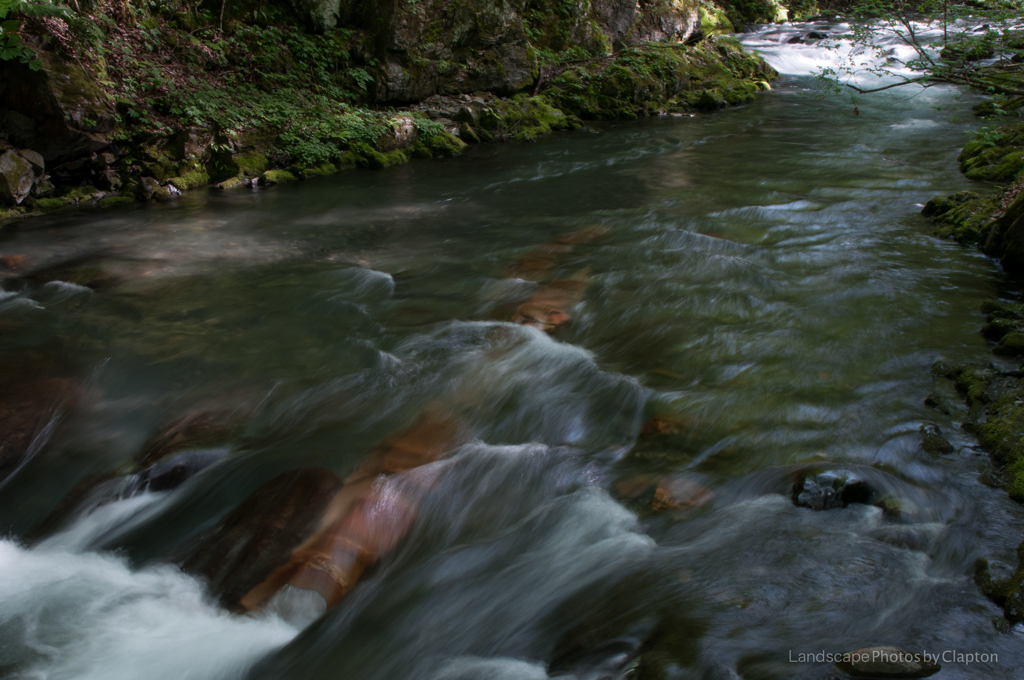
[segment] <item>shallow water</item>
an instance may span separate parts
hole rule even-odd
[[[1003,285],[995,264],[975,252],[933,237],[919,210],[926,199],[970,187],[954,163],[972,125],[971,98],[948,88],[889,92],[858,103],[815,98],[807,65],[823,58],[819,47],[786,45],[786,28],[747,37],[788,73],[750,106],[711,115],[659,118],[546,138],[532,145],[485,145],[452,160],[329,177],[268,191],[229,193],[121,212],[59,215],[20,224],[2,235],[0,256],[23,256],[28,276],[8,276],[0,301],[0,349],[9,389],[32,390],[47,378],[61,378],[52,413],[23,460],[0,481],[0,520],[13,537],[0,545],[0,670],[25,678],[133,677],[619,678],[644,638],[673,640],[650,678],[825,678],[828,666],[789,663],[789,655],[888,644],[919,651],[997,653],[998,663],[944,664],[944,678],[1012,678],[1024,662],[1023,631],[998,629],[1000,610],[982,597],[971,578],[977,556],[1011,563],[1024,514],[1005,494],[976,481],[986,459],[957,427],[964,414],[927,408],[932,363],[988,360],[978,307]],[[444,459],[393,478],[399,485],[430,477],[410,533],[340,604],[304,630],[273,616],[239,617],[210,604],[201,584],[166,563],[260,485],[287,468],[326,467],[344,476],[380,441],[425,408],[456,414],[474,436]],[[228,454],[177,489],[84,507],[64,528],[31,549],[16,543],[85,475],[130,468],[160,425],[191,413],[215,413],[231,425],[217,447]],[[787,493],[797,466],[854,470],[905,503],[898,519],[869,504],[818,512],[794,506]],[[516,308],[544,280],[582,281],[584,297],[553,335],[509,322]],[[691,512],[650,513],[652,487],[666,475],[685,475],[713,492],[714,500]],[[920,450],[920,425],[938,424],[958,449],[937,459]],[[555,240],[596,226],[597,238],[568,246]],[[656,412],[671,426],[653,437],[641,424]]]

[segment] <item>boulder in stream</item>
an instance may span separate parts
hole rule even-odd
[[[807,477],[794,484],[792,493],[794,505],[815,510],[825,510],[845,507],[851,503],[869,503],[874,493],[867,482],[855,474],[840,470],[824,472],[813,477]]]

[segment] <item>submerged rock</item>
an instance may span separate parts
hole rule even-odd
[[[926,452],[932,455],[947,455],[955,452],[955,448],[942,434],[941,430],[937,426],[931,425],[922,425],[919,431],[921,435],[922,449]]]
[[[550,333],[570,320],[569,310],[581,301],[584,291],[588,285],[586,281],[566,280],[558,280],[535,290],[528,301],[518,307],[513,317],[513,322],[534,327]]]
[[[180,451],[167,460],[159,462],[141,471],[136,477],[137,489],[157,492],[175,489],[202,470],[225,457],[229,450],[225,448]]]
[[[935,674],[940,670],[940,666],[930,659],[926,659],[923,655],[888,646],[880,646],[855,650],[846,654],[849,659],[837,662],[836,666],[851,676],[857,678],[879,679],[890,678],[924,678]]]
[[[392,550],[408,531],[416,517],[419,487],[433,483],[431,474],[394,484],[391,476],[433,462],[468,440],[471,434],[458,418],[430,409],[401,431],[374,448],[365,462],[344,480],[328,470],[306,469],[283,473],[260,488],[213,530],[178,558],[185,571],[204,577],[225,606],[249,611],[273,605],[274,596],[287,587],[320,594],[329,609],[344,597],[358,581],[364,570]]]
[[[652,510],[657,513],[672,510],[683,510],[700,508],[715,499],[715,494],[695,479],[684,475],[676,475],[661,480],[656,487],[652,504]]]

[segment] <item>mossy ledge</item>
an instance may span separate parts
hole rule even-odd
[[[546,0],[528,0],[522,8],[489,0],[465,0],[491,23],[477,25],[478,53],[455,47],[467,26],[456,25],[440,0],[427,0],[398,7],[408,21],[402,31],[373,19],[380,3],[308,2],[269,0],[257,14],[229,4],[222,23],[219,3],[124,4],[110,0],[79,0],[78,11],[61,18],[26,21],[21,36],[43,65],[38,72],[17,61],[0,61],[0,157],[9,152],[8,166],[32,186],[29,193],[0,195],[0,219],[72,207],[124,205],[134,201],[165,201],[197,188],[231,189],[305,180],[353,168],[380,169],[417,159],[457,157],[468,144],[495,141],[532,141],[551,132],[578,129],[589,122],[717,110],[748,102],[778,74],[728,35],[743,14],[735,5],[689,0],[657,0],[632,6],[603,0],[559,4],[556,13]],[[777,1],[760,5],[774,17]],[[310,14],[312,4],[331,11]]]

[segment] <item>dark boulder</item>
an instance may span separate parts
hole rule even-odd
[[[941,430],[937,426],[929,425],[922,425],[920,429],[923,450],[932,455],[946,455],[954,453],[956,449],[944,436]]]
[[[93,78],[73,62],[64,62],[40,51],[45,66],[38,72],[17,61],[0,61],[0,137],[16,147],[34,149],[51,166],[104,150],[110,145],[105,135],[113,128],[112,109],[105,94]]]

